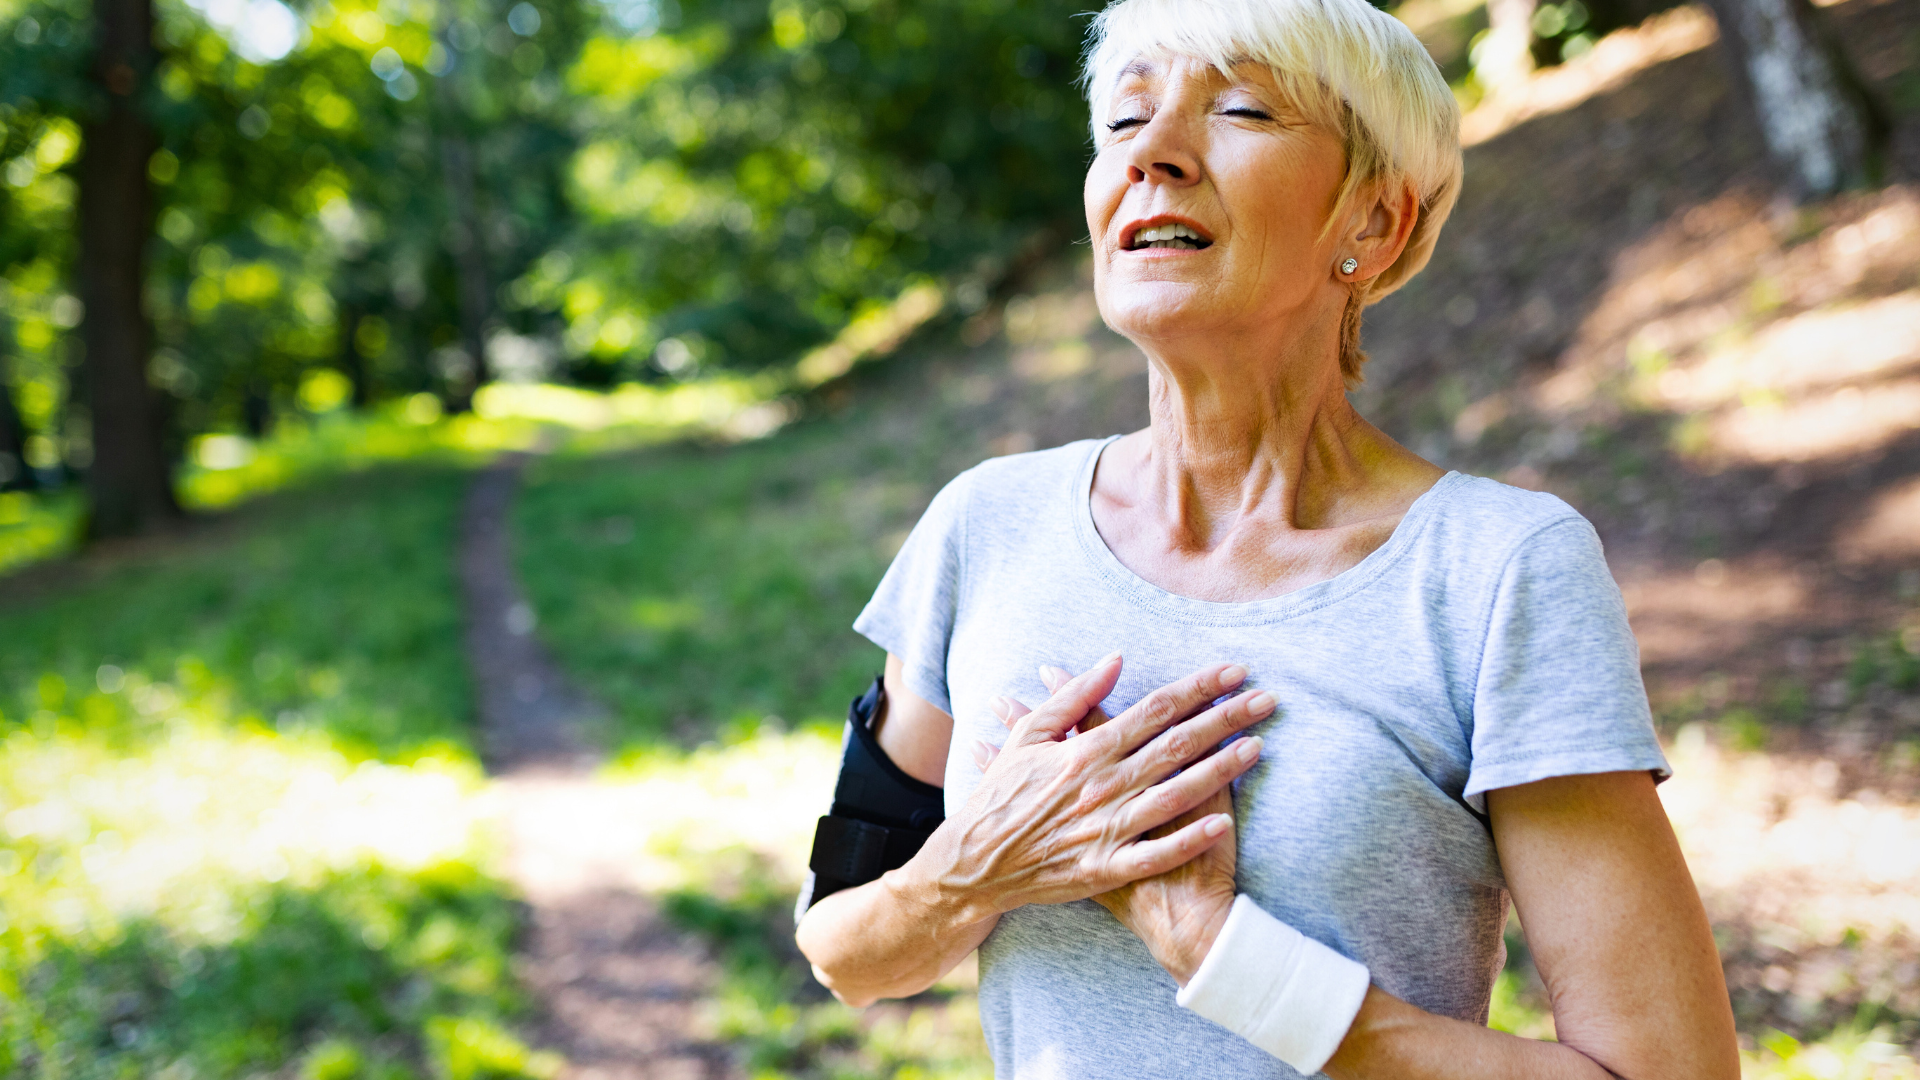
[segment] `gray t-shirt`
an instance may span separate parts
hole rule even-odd
[[[1484,813],[1484,791],[1562,775],[1645,768],[1665,777],[1622,601],[1591,525],[1557,498],[1451,472],[1419,499],[1385,544],[1338,577],[1278,597],[1243,603],[1215,603],[1173,595],[1132,574],[1105,546],[1091,520],[1090,482],[1105,439],[988,461],[959,476],[938,495],[905,544],[854,628],[904,661],[907,687],[956,718],[944,789],[949,816],[968,799],[981,776],[969,750],[976,738],[1000,745],[1007,732],[986,705],[997,694],[1037,704],[1048,695],[1035,669],[1044,662],[1079,672],[1117,648],[1127,660],[1108,713],[1210,662],[1241,662],[1280,702],[1274,717],[1252,729],[1266,739],[1261,760],[1235,785],[1239,889],[1279,919],[1369,968],[1375,985],[1431,1012],[1484,1024],[1492,985],[1504,961],[1505,882]],[[980,1014],[1001,1078],[1295,1077],[1299,1074],[1240,1038],[1175,1004],[1176,985],[1131,933],[1092,901],[1022,907],[1006,914],[981,949]]]

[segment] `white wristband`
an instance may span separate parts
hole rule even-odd
[[[1318,1072],[1342,1042],[1362,1004],[1370,981],[1366,967],[1307,937],[1266,912],[1244,894],[1236,896],[1228,918],[1193,977],[1176,997],[1178,1004],[1234,1032],[1307,1076]]]

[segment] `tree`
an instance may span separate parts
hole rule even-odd
[[[1533,40],[1532,24],[1537,8],[1537,0],[1487,0],[1489,26],[1487,35],[1474,49],[1474,72],[1492,93],[1509,91],[1525,83],[1533,68],[1532,44]]]
[[[29,490],[36,486],[36,478],[25,457],[26,431],[18,410],[14,404],[9,386],[9,378],[5,356],[0,354],[0,491]]]
[[[162,440],[162,425],[157,401],[147,379],[153,337],[144,302],[146,246],[152,234],[153,215],[147,163],[158,146],[157,136],[141,109],[156,61],[151,0],[94,0],[95,53],[91,73],[101,95],[82,125],[83,147],[78,165],[79,296],[84,306],[82,337],[93,456],[87,468],[90,536],[124,536],[150,531],[178,514]]]
[[[447,231],[457,284],[459,341],[466,358],[466,371],[454,379],[448,396],[452,412],[469,411],[475,391],[490,379],[486,356],[485,334],[491,306],[485,239],[478,208],[478,181],[473,146],[461,127],[464,118],[454,80],[444,77],[436,81],[442,105],[441,121],[447,129],[440,138],[440,155],[451,227]]]
[[[1822,27],[1808,0],[1710,0],[1724,47],[1739,72],[1772,154],[1791,170],[1795,187],[1802,196],[1815,197],[1867,183],[1885,130],[1885,122],[1849,62]]]

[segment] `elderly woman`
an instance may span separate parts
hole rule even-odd
[[[920,992],[978,947],[981,1015],[999,1075],[1018,1077],[1204,1077],[1734,1079],[1739,1071],[1730,1011],[1711,932],[1653,785],[1665,775],[1621,602],[1592,527],[1559,499],[1436,468],[1357,416],[1344,392],[1361,378],[1360,313],[1423,266],[1461,183],[1457,108],[1433,64],[1407,29],[1359,0],[1124,0],[1098,19],[1088,81],[1098,151],[1084,185],[1100,313],[1149,357],[1151,422],[1146,431],[985,462],[956,479],[933,501],[856,626],[889,652],[877,743],[902,771],[944,789],[946,820],[904,866],[814,903],[797,934],[821,981],[852,1004]],[[1529,1041],[1485,1028],[1511,897],[1551,997],[1558,1042]]]

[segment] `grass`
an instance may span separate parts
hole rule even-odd
[[[507,959],[521,916],[509,890],[492,876],[492,834],[473,797],[480,777],[469,746],[470,706],[451,556],[464,474],[447,467],[405,466],[307,481],[180,539],[79,565],[0,604],[0,1075],[66,1080],[131,1077],[475,1078],[551,1075],[558,1063],[519,1044],[508,1025],[521,1004]]]
[[[24,492],[0,493],[0,573],[61,553],[72,545],[80,522],[82,503],[77,492],[59,492],[43,495]]]
[[[520,575],[540,614],[540,634],[573,675],[615,712],[619,757],[602,778],[636,797],[635,880],[660,893],[669,917],[712,944],[724,971],[702,1021],[756,1077],[969,1077],[990,1075],[972,989],[960,978],[914,1000],[856,1013],[826,997],[793,951],[789,911],[814,814],[825,804],[840,714],[881,658],[847,627],[937,485],[981,450],[954,410],[866,406],[739,443],[781,419],[745,390],[602,395],[535,387],[499,396],[477,416],[447,421],[406,403],[368,417],[320,416],[259,443],[202,444],[182,487],[195,506],[245,505],[192,536],[51,572],[27,598],[0,602],[0,1074],[33,1077],[542,1077],[560,1066],[512,1034],[520,999],[507,964],[520,910],[493,873],[495,826],[479,807],[452,551],[466,468],[492,451],[567,432],[562,451],[534,464],[513,520]],[[1920,1080],[1911,1063],[1869,1019],[1806,1041],[1756,1031],[1744,1065],[1754,1080]],[[1553,1028],[1519,959],[1495,989],[1494,1026],[1538,1037]],[[21,529],[71,529],[79,507],[71,496],[0,505],[0,561]],[[1911,682],[1912,640],[1869,641],[1851,673],[1859,691]]]
[[[318,482],[247,510],[244,520],[209,526],[200,541],[154,555],[120,560],[82,583],[0,610],[0,723],[27,723],[63,708],[95,730],[113,726],[115,690],[129,679],[226,696],[235,721],[283,729],[318,727],[374,756],[392,757],[469,744],[470,694],[460,644],[460,612],[451,557],[464,475],[451,469],[404,468]]]
[[[798,424],[769,439],[728,448],[682,445],[611,457],[556,457],[533,470],[515,511],[518,571],[541,620],[540,635],[577,678],[616,714],[617,738],[628,744],[710,735],[728,722],[755,722],[769,714],[797,722],[840,720],[851,698],[880,666],[884,654],[848,629],[941,476],[917,450],[894,451],[863,435],[861,417]]]
[[[984,1078],[992,1075],[972,987],[963,979],[949,979],[925,995],[861,1012],[834,1002],[814,980],[794,944],[791,912],[814,819],[829,800],[838,732],[821,726],[788,733],[763,725],[733,730],[729,738],[684,751],[661,745],[635,752],[605,771],[604,780],[632,792],[624,805],[648,816],[651,826],[644,850],[627,859],[660,889],[667,918],[707,941],[721,960],[722,975],[703,1019],[710,1035],[727,1043],[749,1077],[812,1080],[870,1078]]]
[[[554,1063],[521,1047],[502,1026],[521,1006],[507,960],[520,910],[488,868],[495,859],[487,822],[473,797],[478,771],[459,756],[417,759],[409,766],[382,764],[345,751],[321,730],[282,735],[236,719],[232,694],[208,680],[176,687],[135,674],[114,693],[94,695],[79,710],[48,708],[0,741],[0,1075],[40,1078],[223,1077],[278,1070],[309,1077],[546,1076]],[[423,823],[395,831],[396,819]]]

